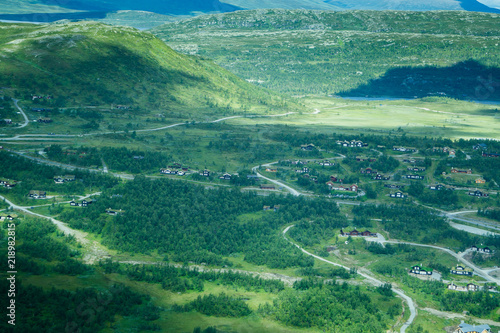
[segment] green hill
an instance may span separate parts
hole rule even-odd
[[[471,98],[475,87],[483,85],[477,76],[499,67],[500,57],[498,50],[500,39],[500,14],[447,11],[425,12],[385,11],[344,11],[340,12],[301,10],[251,10],[224,14],[203,16],[164,25],[151,30],[178,51],[207,57],[245,79],[258,82],[263,86],[281,92],[293,94],[335,94],[357,88],[385,75],[389,70],[397,68],[451,68],[462,61],[472,61],[485,70],[480,73],[454,71],[441,71],[451,80],[460,79],[461,75],[470,75],[463,82],[476,82],[475,86],[464,86],[448,94],[454,97]],[[425,82],[421,96],[441,91],[440,82]],[[489,80],[487,74],[482,80]]]
[[[127,105],[138,110],[149,111],[172,109],[181,111],[186,114],[206,110],[213,113],[220,109],[254,111],[287,108],[287,103],[280,97],[248,83],[208,61],[175,52],[152,34],[129,28],[115,27],[93,22],[81,22],[44,25],[0,24],[0,86],[14,89],[20,98],[29,99],[32,94],[53,96],[47,103],[55,107],[82,105],[100,106],[114,104]]]

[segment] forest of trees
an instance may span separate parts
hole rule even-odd
[[[221,258],[234,253],[243,253],[248,262],[276,268],[313,266],[313,260],[280,237],[278,229],[282,226],[302,218],[315,219],[319,217],[328,218],[339,211],[337,205],[333,202],[318,198],[312,200],[308,198],[287,196],[259,196],[254,193],[244,193],[240,191],[222,188],[214,189],[205,189],[199,186],[167,180],[151,180],[137,176],[135,180],[119,186],[103,194],[96,203],[82,210],[67,210],[60,215],[74,227],[94,232],[102,235],[104,244],[120,250],[146,253],[157,250],[161,253],[176,253],[171,257],[184,262],[193,261],[197,263],[229,264]],[[117,210],[122,209],[123,213],[113,217],[103,213],[110,207]],[[282,207],[277,211],[262,212],[263,205],[278,205]],[[250,218],[239,221],[237,217],[243,214],[250,214]]]
[[[401,313],[401,304],[394,297],[388,296],[385,301],[375,302],[367,292],[361,290],[360,286],[351,286],[346,283],[339,284],[334,282],[325,283],[312,279],[305,281],[297,282],[292,289],[288,289],[280,293],[272,305],[268,304],[260,307],[259,312],[264,315],[275,319],[287,325],[299,327],[314,327],[326,332],[382,332],[386,330],[390,319]],[[381,310],[382,305],[390,310],[385,312]]]
[[[226,317],[241,317],[249,315],[252,312],[246,303],[242,299],[229,296],[224,293],[218,295],[208,294],[210,295],[198,296],[195,300],[183,305],[174,305],[172,310],[179,312],[187,312],[195,310],[196,311],[209,316]]]

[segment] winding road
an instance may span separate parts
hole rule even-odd
[[[408,306],[410,311],[410,316],[407,322],[403,324],[400,330],[401,333],[404,333],[408,327],[412,324],[417,314],[416,308],[413,299],[406,295],[403,291],[396,288],[392,288],[393,292],[399,296],[404,299]],[[294,227],[294,225],[289,226],[283,230],[283,236],[286,240],[299,249],[304,253],[317,259],[332,265],[343,268],[350,271],[350,268],[333,262],[319,256],[313,254],[304,249],[286,237],[286,234],[290,228]],[[376,286],[380,286],[386,283],[373,277],[365,273],[358,271],[358,275],[362,276]]]
[[[20,112],[24,118],[25,119],[24,123],[19,126],[18,127],[18,128],[22,128],[26,127],[29,123],[29,120],[27,116],[20,106],[18,104],[19,100],[15,99],[13,99],[14,104],[16,107]]]

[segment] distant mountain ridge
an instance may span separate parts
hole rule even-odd
[[[441,10],[453,10],[500,13],[500,0],[496,9],[485,4],[494,4],[496,0],[482,0],[484,4],[476,0],[411,0],[407,1],[399,0],[267,0],[167,0],[144,0],[140,1],[132,0],[90,0],[86,1],[74,0],[59,1],[55,0],[0,0],[0,19],[25,21],[48,22],[64,19],[102,19],[113,13],[126,10],[155,13],[164,15],[185,16],[190,16],[208,13],[220,13],[233,12],[239,10],[266,9],[273,8],[294,9],[331,10],[337,11],[348,10],[407,10],[418,11]]]

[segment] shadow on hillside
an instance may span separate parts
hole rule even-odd
[[[107,12],[101,11],[91,11],[87,12],[63,13],[41,13],[19,14],[0,14],[0,20],[15,21],[25,22],[44,23],[54,22],[60,20],[68,19],[69,20],[96,19],[101,19],[106,18]]]
[[[483,12],[496,13],[500,13],[499,9],[489,7],[475,0],[459,0],[460,5],[463,9],[468,11]]]
[[[401,98],[418,98],[430,96],[443,96],[466,100],[500,101],[500,67],[487,67],[474,60],[468,60],[449,67],[437,67],[433,66],[419,67],[403,67],[390,69],[384,75],[379,78],[371,80],[367,83],[349,91],[338,93],[339,96],[348,97],[370,97],[387,96]]]

